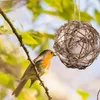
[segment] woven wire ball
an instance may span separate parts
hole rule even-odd
[[[57,57],[58,55],[61,61],[65,66],[69,68],[73,68],[84,69],[93,63],[93,62],[97,57],[99,55],[100,49],[100,36],[98,32],[88,23],[80,21],[71,21],[67,23],[60,27],[57,31],[55,35],[54,47]]]

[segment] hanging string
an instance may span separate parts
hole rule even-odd
[[[76,20],[76,14],[77,10],[76,12],[77,8],[76,3],[77,0],[74,0],[74,18],[72,19]],[[78,0],[78,20],[80,21],[80,0]]]
[[[74,0],[74,18],[72,19],[76,20],[76,0]]]
[[[78,0],[78,10],[79,8],[78,14],[79,22],[80,20],[80,0]]]

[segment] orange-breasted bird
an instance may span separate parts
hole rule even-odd
[[[35,67],[36,66],[40,76],[42,76],[48,69],[50,65],[50,62],[53,56],[55,56],[54,52],[50,50],[46,49],[48,50],[45,50],[38,55],[33,61],[35,63]],[[15,95],[17,97],[21,91],[28,80],[30,79],[31,81],[30,88],[32,85],[37,79],[36,73],[32,65],[30,64],[29,66],[24,73],[21,79],[19,84],[15,90],[13,91],[12,95]]]

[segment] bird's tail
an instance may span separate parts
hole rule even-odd
[[[16,95],[14,96],[17,97],[23,88],[27,81],[26,79],[22,80],[21,81],[17,87],[13,92],[12,95]]]

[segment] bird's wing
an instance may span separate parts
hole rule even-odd
[[[28,75],[31,70],[32,66],[31,65],[31,63],[26,70],[21,78],[21,80],[25,78],[26,76],[27,75]]]
[[[39,56],[34,59],[34,63],[37,63],[42,61],[43,60],[43,56]]]
[[[32,65],[30,64],[24,73],[21,79],[21,81],[24,77],[25,79],[27,75],[31,74],[31,71],[33,75],[36,74],[34,70]],[[35,63],[37,68],[40,66],[41,68],[40,64],[41,66],[42,59],[43,61],[43,56],[37,56],[34,60],[33,62]]]

